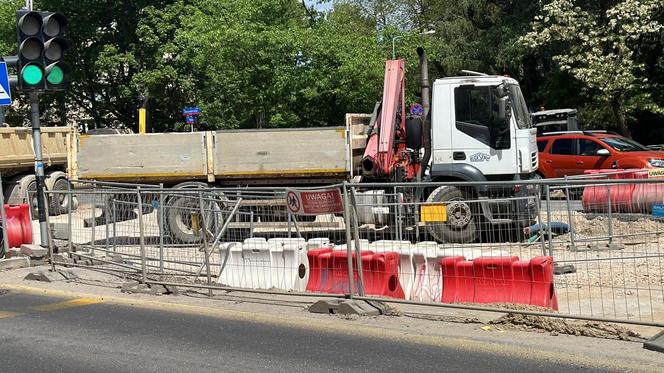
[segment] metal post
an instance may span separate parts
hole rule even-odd
[[[291,223],[292,217],[290,211],[288,211],[287,214],[287,226],[288,238],[290,239],[292,238]]]
[[[37,92],[30,92],[29,97],[31,113],[31,120],[33,141],[33,145],[35,156],[35,166],[36,186],[38,213],[38,217],[39,221],[41,246],[45,248],[48,243],[48,226],[46,218],[46,203],[44,194],[45,182],[44,168],[42,150],[39,111],[39,100]]]
[[[567,177],[565,174],[566,186],[566,204],[568,216],[568,221],[570,236],[570,242],[572,247],[576,247],[575,242],[574,232],[572,220],[572,212],[570,204],[570,199],[571,195],[570,193],[569,186],[567,183]]]
[[[291,214],[292,223],[298,238],[303,238],[303,237],[299,229],[296,218]],[[290,239],[290,235],[289,233],[289,237]]]
[[[117,251],[117,228],[116,223],[117,219],[116,212],[116,202],[115,198],[111,198],[111,207],[112,221],[113,243],[113,252],[116,253]]]
[[[109,220],[109,216],[108,211],[104,211],[104,215],[105,229],[105,234],[104,247],[106,251],[107,252],[108,252],[109,246],[109,237],[110,233]]]
[[[163,275],[164,272],[164,234],[165,236],[164,227],[164,203],[165,199],[164,196],[163,183],[160,184],[159,209],[158,213],[159,215],[158,222],[159,220],[159,249],[160,271]]]
[[[352,217],[353,229],[355,237],[355,244],[356,266],[358,273],[358,296],[365,296],[363,285],[363,280],[362,261],[360,243],[360,237],[358,225],[359,225],[359,219],[357,213],[357,203],[355,195],[355,189],[351,187],[351,195]]]
[[[250,228],[249,237],[252,238],[254,237],[254,211],[252,210],[250,210]]]
[[[95,182],[93,185],[93,197],[92,216],[92,220],[91,225],[92,223],[91,240],[91,245],[92,247],[91,254],[94,254],[94,248],[96,244],[96,220],[97,200],[98,196],[96,192],[97,192],[97,185]]]
[[[68,181],[68,217],[67,216],[68,222],[68,249],[70,253],[73,251],[73,229],[72,225],[73,221],[72,215],[73,197],[72,192],[71,183],[72,182]]]
[[[209,259],[210,255],[208,244],[207,235],[207,222],[205,216],[205,212],[202,191],[198,191],[201,217],[201,222],[200,227],[202,234],[205,256],[205,260],[207,283],[209,287],[211,284],[211,278],[210,263]],[[208,292],[209,297],[213,297],[213,290],[210,288]]]
[[[137,187],[138,207],[139,233],[139,240],[141,261],[142,283],[146,283],[147,277],[146,260],[144,229],[143,215],[142,212],[143,210],[141,194],[141,187],[139,186]]]
[[[7,231],[7,222],[6,215],[4,207],[4,198],[2,180],[1,173],[0,175],[0,215],[2,226],[2,238],[3,244],[1,248],[0,257],[1,259],[9,251]]]
[[[611,189],[611,185],[607,185],[607,196],[608,218],[608,227],[609,245],[611,245],[613,240],[612,218],[612,204]]]
[[[539,192],[536,197],[537,209],[538,221],[540,228],[540,230],[538,234],[540,238],[541,239],[539,239],[542,251],[542,255],[546,257],[546,245],[544,239],[544,234],[542,230],[544,224],[542,220],[541,207],[541,192]],[[541,186],[540,189],[541,191]]]
[[[348,296],[351,300],[353,296],[353,289],[354,285],[353,280],[353,272],[352,253],[351,244],[352,238],[350,224],[351,226],[351,219],[349,199],[349,195],[347,189],[347,182],[344,182],[343,186],[344,202],[344,207],[343,216],[346,233],[346,245],[348,261],[347,265],[349,286],[349,292]]]
[[[547,185],[547,188],[545,189],[546,193],[545,192],[546,198],[547,220],[547,228],[546,230],[548,234],[548,243],[549,255],[553,257],[552,243],[551,220],[551,214],[550,191],[550,185]]]

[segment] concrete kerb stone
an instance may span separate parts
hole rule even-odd
[[[144,294],[153,295],[165,295],[163,294],[179,295],[179,291],[177,287],[173,286],[166,286],[158,284],[146,284],[135,282],[129,282],[121,284],[121,292],[126,293]]]
[[[664,330],[662,330],[662,331],[655,335],[643,344],[643,348],[650,350],[664,353]]]
[[[0,260],[0,271],[4,271],[28,267],[30,266],[30,257],[18,257]]]
[[[21,253],[32,258],[43,258],[47,256],[48,254],[48,249],[40,246],[41,245],[29,244],[22,244],[20,249]]]
[[[316,302],[309,307],[309,312],[315,313],[348,315],[371,316],[377,316],[386,313],[387,308],[384,303],[376,301],[368,301],[348,299],[324,299]]]
[[[5,254],[5,259],[19,257],[23,256],[20,250],[20,248],[10,248]]]
[[[35,271],[30,273],[24,277],[24,280],[29,280],[45,282],[51,282],[67,280],[73,280],[79,277],[71,271],[55,271],[55,272],[48,270],[41,270],[39,271]]]

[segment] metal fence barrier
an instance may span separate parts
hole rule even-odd
[[[344,184],[324,187],[340,190],[344,206],[343,213],[297,216],[287,208],[286,188],[212,188],[168,189],[160,186],[95,183],[73,185],[70,191],[48,192],[50,198],[77,198],[78,204],[61,215],[49,217],[49,222],[66,228],[69,240],[61,246],[77,262],[63,261],[57,265],[93,266],[135,277],[141,282],[168,284],[214,289],[380,299],[425,305],[519,313],[664,326],[664,282],[662,238],[664,219],[658,216],[664,204],[664,184],[660,180],[600,176],[536,181],[461,183]]]

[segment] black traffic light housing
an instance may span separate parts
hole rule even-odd
[[[17,70],[17,86],[20,91],[52,91],[65,89],[68,83],[70,72],[70,68],[64,61],[65,52],[69,49],[69,42],[62,37],[67,23],[65,16],[59,13],[40,11],[19,10],[16,14],[16,22],[18,43]]]

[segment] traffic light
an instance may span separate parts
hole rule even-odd
[[[18,84],[18,90],[25,91],[60,90],[66,87],[70,70],[64,59],[65,52],[69,47],[69,43],[62,37],[67,22],[65,17],[60,13],[22,10],[16,12],[18,47],[17,66]]]
[[[68,20],[61,13],[41,12],[43,25],[42,29],[44,44],[44,60],[46,84],[46,90],[59,90],[64,89],[70,73],[69,67],[64,61],[64,57],[65,51],[69,49],[69,43],[63,38],[64,30]]]

